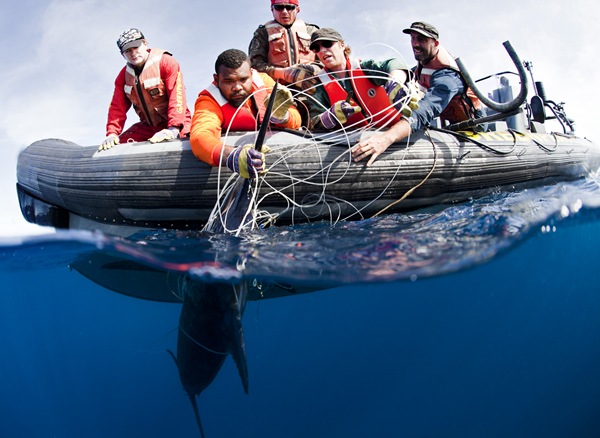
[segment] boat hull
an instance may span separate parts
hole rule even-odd
[[[256,181],[258,208],[276,218],[277,225],[320,220],[354,220],[370,217],[388,207],[387,212],[407,211],[429,206],[459,202],[493,192],[542,185],[581,178],[600,167],[600,149],[590,141],[572,136],[552,134],[517,134],[509,132],[494,132],[460,137],[444,132],[430,131],[413,135],[407,143],[393,145],[369,167],[351,161],[349,149],[359,138],[316,137],[283,131],[269,133],[265,143],[270,149],[267,155],[268,172]],[[22,213],[29,222],[61,228],[75,228],[78,220],[88,224],[197,229],[204,226],[217,200],[217,196],[231,174],[228,169],[211,167],[195,158],[186,139],[162,143],[127,143],[99,153],[96,146],[83,146],[57,138],[34,142],[20,153],[17,168],[17,185]],[[226,143],[240,145],[253,142],[257,133],[235,133],[228,136]]]

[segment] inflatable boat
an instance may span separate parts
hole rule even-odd
[[[518,72],[520,90],[514,100],[506,76],[500,77],[501,88],[494,91],[491,98],[480,91],[460,59],[456,60],[466,82],[488,109],[488,117],[464,121],[444,129],[429,128],[393,145],[370,166],[352,161],[350,150],[361,139],[374,134],[368,130],[349,132],[343,130],[319,135],[304,131],[270,131],[264,142],[269,148],[266,158],[267,172],[245,184],[232,186],[230,170],[211,167],[195,158],[186,139],[154,144],[146,142],[121,144],[108,151],[98,152],[96,146],[83,146],[63,140],[49,139],[33,143],[19,154],[17,169],[17,187],[22,214],[29,222],[61,228],[97,228],[119,226],[201,229],[219,213],[222,200],[227,199],[233,187],[244,186],[251,198],[253,225],[286,224],[325,220],[331,221],[364,219],[385,212],[397,212],[463,201],[501,190],[512,190],[583,178],[600,167],[600,148],[588,140],[575,136],[572,120],[566,117],[562,105],[547,99],[541,82],[534,81],[530,63],[522,62],[507,40],[504,45]],[[223,143],[238,146],[257,142],[257,132],[227,133]],[[563,128],[561,133],[546,133],[546,119],[556,119]],[[530,71],[535,93],[527,103],[528,81],[525,69]],[[494,123],[493,130],[476,133],[484,122]],[[264,129],[258,142],[263,145]]]
[[[275,131],[268,134],[265,143],[270,149],[266,156],[268,171],[250,183],[256,192],[256,204],[266,221],[282,225],[321,220],[331,221],[364,219],[382,212],[396,212],[463,201],[501,190],[512,190],[581,178],[600,167],[600,148],[588,140],[567,134],[521,133],[510,130],[481,133],[428,130],[409,137],[409,141],[393,145],[369,167],[351,160],[350,147],[371,132],[317,136],[301,132]],[[108,151],[97,152],[97,146],[84,146],[58,139],[36,141],[19,154],[17,168],[17,188],[22,214],[29,222],[60,228],[92,228],[103,225],[192,229],[203,228],[232,172],[225,168],[214,168],[200,161],[193,155],[187,140],[153,144],[147,142],[121,144]],[[229,133],[227,144],[243,145],[254,141],[256,132]]]

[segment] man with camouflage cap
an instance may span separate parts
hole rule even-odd
[[[119,73],[115,81],[114,93],[109,108],[105,139],[99,147],[99,151],[106,150],[122,142],[131,141],[149,141],[155,143],[186,136],[189,132],[191,123],[191,114],[186,103],[184,83],[179,64],[170,53],[160,49],[149,49],[144,35],[138,29],[132,28],[123,32],[117,41],[117,45],[127,64]],[[133,106],[141,120],[123,132],[128,110]]]

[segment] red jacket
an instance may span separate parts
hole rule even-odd
[[[191,114],[187,106],[185,94],[185,89],[179,64],[169,53],[159,49],[151,49],[150,54],[141,72],[136,75],[135,70],[128,64],[120,71],[115,81],[115,87],[108,113],[108,119],[106,129],[106,135],[114,134],[118,135],[123,132],[128,110],[133,106],[143,123],[156,127],[157,131],[169,127],[176,127],[180,129],[180,135],[187,135],[190,129],[191,121]]]
[[[359,59],[346,59],[346,70],[350,71],[351,80],[354,96],[349,103],[362,107],[362,111],[351,116],[343,126],[348,127],[357,128],[367,126],[371,124],[378,127],[384,127],[393,125],[400,120],[401,115],[390,103],[389,98],[383,86],[378,86],[373,83],[369,77],[369,73],[362,70]],[[324,68],[318,75],[328,96],[330,102],[334,103],[346,99],[347,93],[340,83]]]

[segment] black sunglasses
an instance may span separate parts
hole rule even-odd
[[[292,11],[296,9],[296,6],[294,5],[287,5],[277,4],[273,6],[274,9],[280,12],[284,10],[284,9],[288,11]]]
[[[334,44],[338,41],[325,40],[324,41],[318,42],[313,43],[310,47],[310,51],[311,50],[316,53],[320,51],[321,47],[321,46],[327,49],[331,48],[333,44]]]

